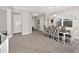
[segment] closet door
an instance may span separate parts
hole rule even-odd
[[[13,28],[13,32],[16,33],[21,33],[22,30],[20,29],[22,29],[21,22],[22,24],[21,19],[21,15],[14,15],[13,24],[14,25]]]

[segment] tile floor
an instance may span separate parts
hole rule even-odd
[[[42,34],[39,32],[36,31],[32,33],[27,35],[23,35],[23,36],[20,34],[14,34],[14,35],[11,39],[10,37],[9,44],[9,49],[10,53],[74,53],[72,52],[76,53],[74,52],[79,52],[79,42],[78,40],[76,44],[73,43],[72,45],[68,44],[63,44],[54,40],[50,38],[49,38],[43,34]]]

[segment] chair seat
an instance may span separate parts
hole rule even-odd
[[[70,38],[71,38],[71,35],[66,34],[65,37]]]

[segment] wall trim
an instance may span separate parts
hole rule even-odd
[[[9,38],[13,37],[13,35],[8,35],[10,36],[6,36]]]
[[[31,33],[33,32],[29,32],[25,33],[22,33],[22,35],[32,34]]]

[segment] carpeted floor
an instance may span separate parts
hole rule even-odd
[[[44,35],[39,32],[36,31],[32,33],[27,35],[23,35],[23,36],[20,34],[14,34],[14,35],[11,39],[10,37],[9,44],[9,49],[10,53],[66,53],[79,52],[79,41],[77,41],[77,44],[71,45],[67,44],[63,44],[52,39],[47,37],[47,36]]]

